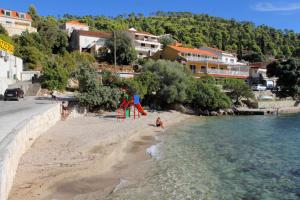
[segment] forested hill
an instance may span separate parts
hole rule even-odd
[[[77,19],[90,25],[93,29],[102,31],[123,30],[133,27],[139,30],[146,31],[157,35],[166,34],[170,34],[178,41],[185,44],[197,47],[204,45],[216,47],[225,50],[236,52],[240,57],[253,52],[271,57],[283,57],[300,56],[300,34],[290,30],[279,30],[265,25],[257,26],[251,22],[239,22],[233,19],[227,20],[222,18],[199,14],[194,14],[186,12],[158,12],[154,15],[145,17],[146,16],[133,14],[127,15],[123,15],[113,18],[102,16],[88,16],[78,17],[66,14],[62,19],[62,21],[70,19]]]

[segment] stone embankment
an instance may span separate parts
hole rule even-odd
[[[60,108],[61,110],[60,104],[54,104],[50,108],[42,113],[38,114],[23,122],[13,129],[1,143],[0,146],[0,200],[6,200],[8,197],[11,188],[13,184],[13,180],[15,176],[21,156],[27,151],[38,137],[45,132],[57,122],[61,119]]]

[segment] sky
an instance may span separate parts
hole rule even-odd
[[[144,15],[148,15],[157,11],[185,11],[200,14],[207,14],[213,16],[223,17],[227,19],[233,18],[239,21],[251,21],[258,25],[264,24],[281,29],[290,29],[300,33],[300,0],[217,0],[105,0],[107,1],[101,0],[0,0],[0,7],[3,8],[21,11],[27,11],[30,4],[34,4],[37,9],[39,14],[44,16],[51,15],[56,17],[60,17],[67,13],[80,16],[85,15],[94,15],[117,16],[122,14],[137,13],[143,13]]]

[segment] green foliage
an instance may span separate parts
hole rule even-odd
[[[252,54],[244,55],[242,58],[242,59],[250,62],[262,62],[266,60],[265,56],[263,54],[259,53],[250,53]]]
[[[248,99],[252,99],[254,98],[254,94],[249,86],[244,81],[244,80],[228,78],[229,79],[224,79],[222,85],[223,83],[223,89],[228,90],[229,92],[229,96],[234,100],[235,104],[238,104],[241,99],[244,98]]]
[[[94,57],[90,54],[85,52],[80,53],[79,51],[75,51],[70,53],[67,52],[62,55],[57,55],[56,60],[60,65],[67,69],[69,73],[72,73],[77,70],[80,66],[85,65],[90,65],[96,61]]]
[[[12,38],[5,34],[0,34],[0,39],[1,39],[13,45],[14,44],[14,40],[13,42]]]
[[[120,89],[116,88],[112,88],[108,86],[104,86],[101,82],[100,78],[98,76],[96,69],[88,65],[83,65],[79,67],[76,73],[76,77],[79,82],[79,93],[78,97],[79,101],[82,105],[87,106],[90,110],[101,109],[115,110],[117,108],[123,93]]]
[[[216,47],[221,49],[236,52],[241,59],[244,54],[248,54],[252,52],[266,56],[288,57],[294,53],[295,49],[299,47],[300,43],[300,38],[298,33],[290,30],[278,30],[264,25],[256,26],[250,22],[239,22],[233,19],[227,20],[222,18],[199,14],[194,14],[186,12],[158,12],[151,16],[147,16],[131,14],[119,16],[114,18],[101,16],[88,16],[78,17],[68,15],[72,19],[76,19],[88,23],[92,29],[103,31],[121,30],[125,30],[132,27],[142,31],[146,31],[158,35],[167,34],[171,34],[174,39],[182,43],[198,47],[202,45]]]
[[[1,34],[5,35],[9,35],[8,34],[5,28],[0,24],[0,34],[3,35]]]
[[[162,47],[165,47],[169,45],[173,44],[177,41],[176,40],[172,38],[173,37],[168,35],[163,37],[160,39],[160,43],[164,46]]]
[[[154,92],[156,93],[157,102],[163,107],[176,103],[184,103],[188,97],[186,92],[188,87],[188,84],[191,78],[191,76],[186,68],[182,65],[176,62],[167,61],[163,60],[155,61],[149,60],[151,61],[147,62],[143,68],[143,71],[148,71],[152,73],[152,75],[147,75],[154,79],[154,84],[149,83],[147,90],[148,94]]]
[[[53,62],[49,61],[44,67],[42,73],[42,87],[45,88],[52,90],[54,89],[63,90],[66,88],[68,80],[69,74],[67,70],[63,67],[59,65],[58,64],[57,62]]]
[[[202,80],[198,80],[194,79],[186,67],[176,62],[166,61],[162,60],[156,61],[149,60],[144,66],[141,73],[132,80],[126,80],[125,82],[131,94],[139,94],[143,100],[143,103],[150,105],[154,105],[161,108],[168,108],[175,104],[180,104],[189,105],[196,109],[207,110],[215,110],[230,107],[231,103],[229,97],[222,93],[211,78],[207,78]]]
[[[106,48],[110,50],[110,51],[106,53],[105,57],[107,62],[114,63],[114,52],[115,46],[114,44],[116,43],[116,58],[117,64],[122,65],[128,65],[130,64],[137,59],[137,54],[133,45],[133,41],[129,34],[125,32],[120,32],[118,31],[114,33],[116,34],[115,39],[114,36],[113,36],[106,41],[105,46]],[[116,37],[116,41],[115,40]]]
[[[282,93],[286,94],[284,95],[299,96],[300,94],[300,60],[298,59],[292,59],[285,61],[286,60],[278,61],[274,62],[267,66],[267,75],[270,77],[278,77],[277,85],[281,87]]]
[[[192,86],[191,91],[191,104],[193,108],[202,110],[203,111],[205,110],[214,111],[219,109],[230,108],[231,104],[231,100],[230,99],[227,95],[220,91],[220,90],[216,85],[209,83],[204,83],[204,82],[200,80],[196,80],[191,86]]]
[[[34,5],[30,5],[29,8],[28,13],[32,18],[33,22],[32,23],[33,27],[37,27],[38,23],[39,23],[40,17],[39,17],[36,9]]]

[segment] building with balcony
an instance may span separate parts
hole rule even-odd
[[[249,79],[249,66],[247,65],[236,62],[234,63],[228,62],[224,62],[219,55],[211,51],[200,49],[183,47],[181,44],[176,44],[174,45],[170,45],[165,48],[161,51],[158,52],[151,58],[156,59],[165,59],[173,61],[177,61],[189,67],[194,76],[198,78],[202,76],[207,75],[217,78],[230,78]]]
[[[78,21],[69,21],[60,26],[61,29],[66,31],[67,32],[70,37],[72,33],[75,30],[89,31],[89,26],[85,24]]]
[[[37,32],[37,29],[33,27],[32,26],[32,20],[31,16],[27,13],[4,9],[0,9],[0,24],[5,28],[8,33],[9,36],[17,35],[21,35],[24,31],[28,31],[29,33],[36,32]]]
[[[153,55],[160,50],[161,50],[162,46],[162,45],[159,41],[159,36],[156,36],[152,34],[145,32],[137,31],[136,29],[132,28],[128,30],[134,42],[134,47],[138,54],[138,57],[141,58],[149,57]]]
[[[110,36],[111,38],[111,33],[103,32],[88,31],[80,30],[74,30],[71,35],[70,42],[70,46],[71,50],[76,51],[85,52],[89,52],[95,55],[97,55],[99,53],[100,49],[104,47],[106,41]]]

